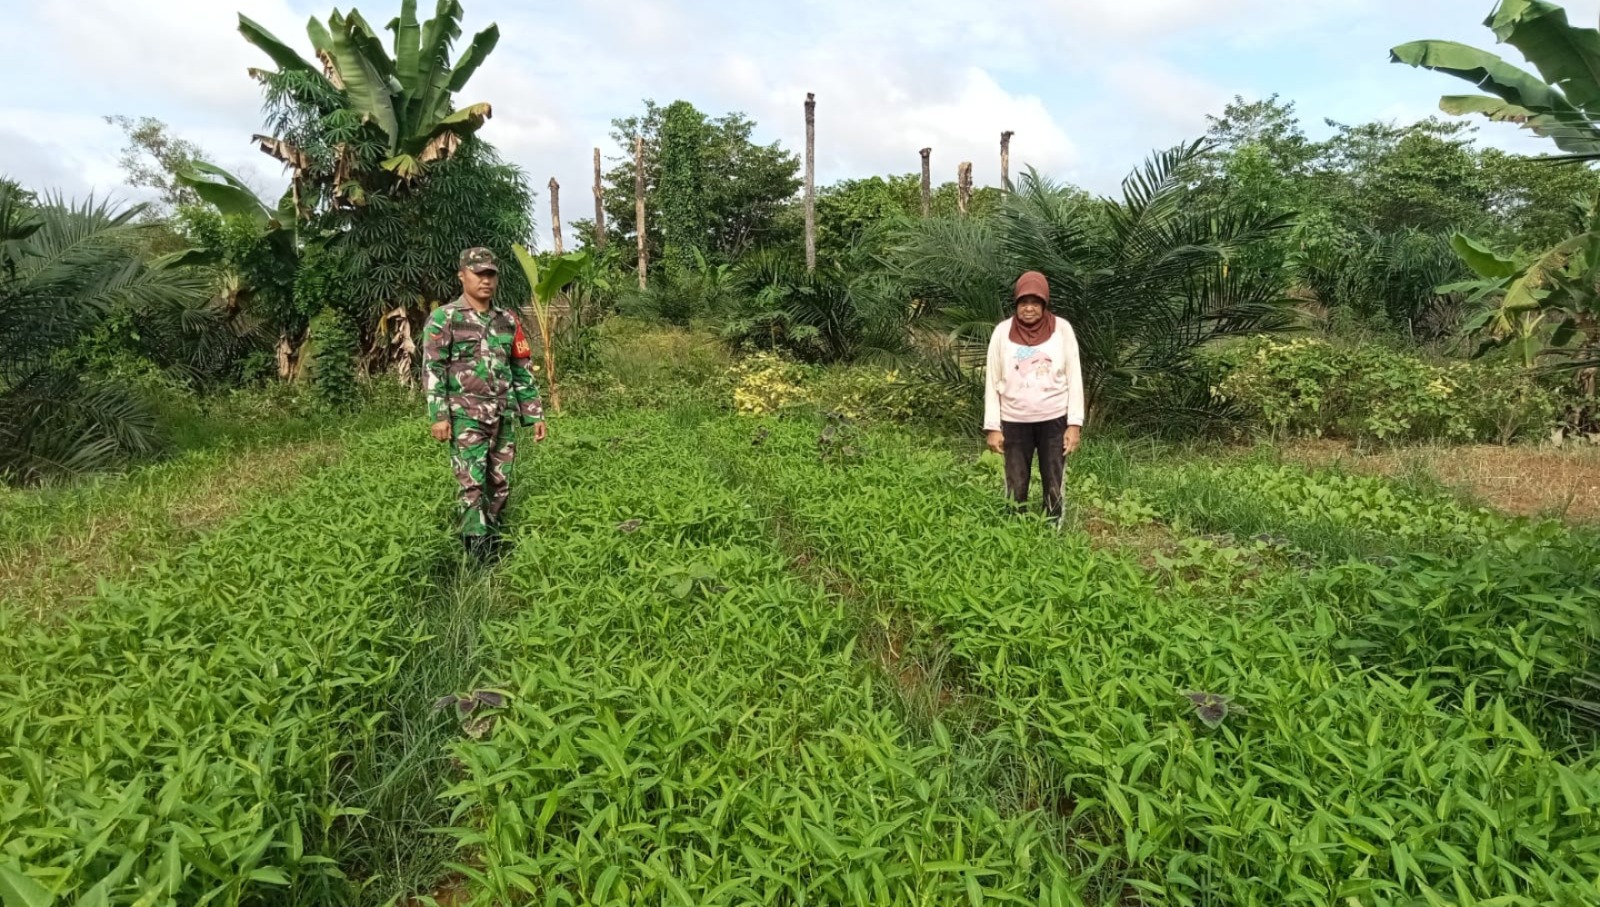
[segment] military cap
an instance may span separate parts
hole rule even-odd
[[[490,249],[482,247],[474,247],[464,250],[461,254],[459,260],[459,268],[481,274],[487,272],[498,273],[498,266],[496,257]]]

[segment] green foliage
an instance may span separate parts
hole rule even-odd
[[[635,262],[636,238],[634,139],[643,135],[645,145],[647,245],[653,266],[687,271],[693,264],[692,249],[700,249],[711,265],[730,264],[754,248],[798,242],[798,223],[784,216],[801,184],[798,157],[775,142],[763,146],[752,141],[756,124],[738,112],[711,119],[683,100],[664,108],[648,100],[642,115],[614,120],[612,135],[618,149],[618,164],[605,174],[604,202],[611,246],[625,251],[629,264]],[[669,226],[684,238],[666,236]]]
[[[658,170],[654,188],[654,203],[660,214],[664,261],[668,267],[686,269],[694,266],[696,256],[703,257],[706,251],[709,213],[704,205],[708,175],[703,150],[709,138],[707,119],[686,101],[675,101],[663,110],[655,159]]]
[[[1539,70],[1537,77],[1490,53],[1451,41],[1415,41],[1392,49],[1391,61],[1442,72],[1470,82],[1489,95],[1445,96],[1439,104],[1444,112],[1457,115],[1477,113],[1495,121],[1518,122],[1538,135],[1551,138],[1559,149],[1584,160],[1600,153],[1600,131],[1593,116],[1600,107],[1600,79],[1595,68],[1600,59],[1600,35],[1593,29],[1570,26],[1564,8],[1544,0],[1502,0],[1483,24],[1493,30],[1498,41],[1511,44]]]
[[[314,66],[249,18],[240,15],[240,31],[246,39],[267,53],[280,68],[275,72],[255,72],[269,88],[269,105],[280,108],[274,117],[280,121],[304,119],[283,109],[278,92],[287,87],[301,105],[312,99],[329,133],[346,127],[354,117],[370,146],[370,155],[351,157],[348,149],[334,148],[331,172],[316,159],[323,143],[302,143],[294,130],[279,132],[265,149],[295,170],[296,183],[315,182],[326,197],[358,204],[373,192],[423,175],[431,162],[448,160],[491,114],[490,105],[478,102],[457,110],[453,101],[498,42],[498,27],[494,25],[477,34],[452,67],[450,57],[453,43],[460,35],[461,5],[453,0],[439,3],[437,17],[418,23],[415,0],[402,0],[400,15],[388,25],[393,34],[393,57],[372,28],[354,8],[347,16],[335,8],[325,25],[313,17],[306,30],[322,66]]]
[[[1459,289],[1473,292],[1472,300],[1485,302],[1464,328],[1484,338],[1479,353],[1498,347],[1515,347],[1525,365],[1531,368],[1537,358],[1546,357],[1568,370],[1587,370],[1600,364],[1600,259],[1600,192],[1586,204],[1578,231],[1554,247],[1533,255],[1506,256],[1466,237],[1457,237],[1455,245],[1465,263],[1482,279],[1460,285]]]
[[[1490,186],[1489,207],[1499,224],[1490,236],[1498,246],[1533,250],[1554,246],[1577,230],[1586,200],[1600,192],[1600,172],[1584,166],[1552,166],[1549,162],[1487,148],[1480,153],[1485,182]]]
[[[194,190],[177,178],[177,174],[204,160],[204,153],[198,145],[172,133],[167,124],[153,117],[118,116],[104,116],[104,121],[119,128],[126,136],[126,143],[119,156],[118,162],[129,186],[154,189],[159,193],[159,209],[151,210],[151,214],[167,213],[199,203],[200,199]]]
[[[7,835],[5,864],[14,878],[20,867],[58,903],[337,903],[354,901],[357,892],[336,861],[362,830],[362,801],[344,781],[353,764],[380,743],[395,693],[414,659],[429,657],[406,607],[450,540],[427,520],[394,518],[393,488],[414,488],[413,506],[443,517],[447,499],[432,446],[410,427],[371,436],[351,449],[348,465],[323,473],[286,499],[265,502],[246,517],[203,540],[181,558],[166,560],[128,586],[107,589],[100,600],[56,629],[0,613],[0,721],[9,744],[0,755],[0,822]]]
[[[684,329],[617,316],[602,322],[587,333],[589,368],[568,370],[569,375],[577,374],[568,386],[569,402],[577,410],[589,413],[631,412],[637,409],[656,411],[687,402],[724,409],[715,389],[724,381],[732,361],[715,335],[705,331]]]
[[[348,411],[354,408],[358,396],[357,379],[358,334],[348,316],[332,308],[323,309],[311,322],[309,332],[310,376],[319,398],[325,405],[336,411]]]
[[[741,360],[730,373],[734,411],[751,415],[764,415],[782,413],[806,402],[806,392],[803,386],[809,370],[803,365],[763,351]]]
[[[880,432],[851,470],[832,470],[805,455],[813,441],[804,426],[779,423],[759,448],[730,432],[716,449],[762,504],[783,515],[785,531],[817,563],[848,578],[852,595],[876,608],[897,608],[952,653],[945,677],[957,679],[977,745],[1010,754],[1001,795],[1066,817],[1061,847],[1089,903],[1129,896],[1171,903],[1258,904],[1293,896],[1309,904],[1426,903],[1433,897],[1578,905],[1588,899],[1596,855],[1588,843],[1600,782],[1593,756],[1565,746],[1550,704],[1534,690],[1487,682],[1473,694],[1467,666],[1490,663],[1486,648],[1465,661],[1456,644],[1436,656],[1427,644],[1471,623],[1444,611],[1409,626],[1387,602],[1384,570],[1283,560],[1278,543],[1196,538],[1156,555],[1091,546],[1088,537],[1035,524],[1003,525],[998,477],[958,467],[947,454]],[[1565,544],[1567,563],[1519,571],[1514,551],[1548,535],[1517,533],[1490,565],[1461,561],[1430,585],[1409,585],[1400,598],[1423,610],[1504,569],[1507,585],[1473,602],[1508,630],[1494,641],[1514,673],[1544,654],[1516,652],[1517,634],[1533,632],[1542,611],[1576,611],[1591,589],[1593,558],[1579,538]],[[1218,490],[1255,503],[1252,474],[1222,476]],[[1386,631],[1406,640],[1395,649],[1353,651]],[[1536,847],[1506,823],[1511,814],[1538,827]],[[1565,650],[1550,639],[1540,650],[1577,652],[1583,637],[1564,630]],[[1198,713],[1196,697],[1229,702],[1222,715]],[[1367,597],[1346,599],[1352,572],[1366,577]],[[1437,807],[1471,800],[1484,810]]]
[[[369,366],[382,366],[388,357],[405,363],[403,345],[393,344],[395,322],[409,319],[414,333],[431,305],[456,296],[456,258],[464,247],[487,246],[509,262],[513,244],[531,242],[533,195],[521,170],[505,162],[475,134],[490,112],[487,103],[456,109],[453,100],[493,48],[499,33],[494,25],[477,35],[452,66],[450,49],[459,36],[460,4],[442,2],[434,19],[418,23],[415,0],[406,0],[393,23],[393,57],[358,12],[334,13],[325,26],[314,18],[307,28],[311,42],[333,77],[241,15],[241,32],[279,64],[275,72],[256,72],[266,95],[267,132],[262,149],[285,163],[292,172],[295,210],[309,245],[327,245],[353,280],[337,294],[342,298],[303,299],[302,312],[317,312],[325,303],[342,307],[359,325],[363,342]],[[513,270],[503,273],[502,292],[518,302],[528,296],[524,279]]]
[[[533,195],[524,172],[502,160],[492,147],[478,139],[468,139],[451,159],[431,165],[427,178],[402,193],[372,196],[365,207],[331,214],[330,222],[348,225],[329,242],[348,258],[354,278],[347,292],[365,324],[396,307],[407,307],[418,320],[430,303],[451,300],[461,292],[456,274],[461,250],[476,246],[490,247],[502,261],[514,261],[513,245],[531,243]],[[499,292],[503,304],[519,305],[529,297],[529,287],[517,268],[502,269]]]
[[[824,260],[842,260],[863,250],[880,251],[894,230],[910,219],[921,217],[921,175],[912,173],[884,177],[876,176],[860,179],[847,179],[818,189],[816,206],[818,254]],[[955,217],[958,212],[958,187],[953,181],[931,187],[930,215],[940,217]],[[974,188],[969,205],[969,217],[990,218],[1000,209],[1003,195],[999,189],[992,187]]]
[[[1598,548],[1555,524],[1515,522],[1381,480],[1305,472],[1271,463],[1158,460],[1098,440],[1072,461],[1069,525],[1006,519],[998,475],[904,430],[831,419],[720,416],[700,406],[572,419],[526,462],[507,532],[513,549],[493,572],[441,578],[448,486],[436,451],[414,425],[355,439],[343,464],[268,502],[53,627],[0,616],[0,824],[7,832],[4,885],[53,902],[158,903],[341,903],[401,901],[458,872],[475,902],[515,902],[527,891],[567,891],[575,901],[940,904],[998,901],[1074,905],[1127,898],[1225,905],[1275,903],[1288,890],[1307,904],[1428,903],[1430,897],[1585,905],[1596,873],[1600,766],[1566,705],[1592,665]],[[624,323],[640,363],[725,355],[716,340]],[[1095,522],[1102,513],[1154,543],[1133,549]],[[395,488],[424,517],[395,518]]]
[[[1462,280],[1467,271],[1451,245],[1450,236],[1409,228],[1393,231],[1334,229],[1320,232],[1304,222],[1298,231],[1301,245],[1288,258],[1290,268],[1329,312],[1362,321],[1381,323],[1390,333],[1397,333],[1417,343],[1445,339],[1456,334],[1462,312],[1456,297],[1443,289]]]
[[[750,493],[727,480],[706,445],[760,450],[760,422],[722,422],[690,430],[659,416],[637,415],[572,426],[581,440],[555,441],[563,455],[536,461],[540,506],[521,511],[515,534],[525,541],[501,571],[515,610],[493,642],[497,684],[508,700],[491,712],[492,730],[475,740],[467,730],[454,750],[466,773],[451,789],[465,871],[485,901],[513,901],[529,888],[568,891],[578,902],[779,903],[969,904],[979,900],[1071,905],[1080,903],[1041,813],[1012,814],[994,804],[982,780],[996,756],[951,744],[957,727],[908,728],[895,693],[856,655],[856,620],[833,596],[791,573]],[[806,444],[800,455],[820,464],[815,430],[801,428]],[[792,470],[794,451],[786,439],[782,461]]]
[[[1544,435],[1557,411],[1557,395],[1541,386],[1528,373],[1514,368],[1454,362],[1438,365],[1376,345],[1348,346],[1306,337],[1282,341],[1263,338],[1230,352],[1231,368],[1215,389],[1215,394],[1235,405],[1250,425],[1278,437],[1338,437],[1364,441],[1483,440],[1506,444],[1519,437]]]
[[[225,344],[228,326],[208,302],[205,280],[176,270],[146,264],[138,258],[139,237],[152,228],[137,222],[143,210],[137,206],[119,210],[104,202],[51,199],[37,207],[23,205],[12,189],[0,185],[0,479],[25,482],[100,468],[157,450],[161,439],[150,408],[128,388],[111,382],[86,365],[92,355],[104,360],[144,352],[159,357],[158,365],[192,366],[212,335]]]
[[[790,250],[764,249],[746,257],[731,273],[731,293],[723,297],[721,309],[716,314],[722,336],[736,351],[773,350],[810,362],[850,362],[873,356],[884,358],[903,352],[906,342],[907,307],[898,289],[863,247],[856,247],[840,259],[820,258],[816,271],[808,271],[799,255]]]
[[[1406,126],[1377,123],[1341,127],[1325,151],[1331,165],[1349,176],[1340,188],[1349,195],[1343,200],[1334,199],[1353,221],[1383,231],[1410,229],[1430,231],[1470,228],[1486,220],[1491,188],[1472,143],[1474,128],[1466,123],[1430,119]]]

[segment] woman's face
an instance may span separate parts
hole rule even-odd
[[[1016,316],[1023,324],[1030,325],[1037,323],[1044,315],[1044,305],[1037,299],[1033,297],[1026,297],[1017,303]]]

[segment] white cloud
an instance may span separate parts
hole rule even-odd
[[[1219,112],[1232,97],[1228,91],[1200,77],[1177,68],[1157,58],[1144,58],[1115,63],[1108,67],[1110,95],[1117,109],[1127,116],[1137,118],[1132,125],[1158,145],[1200,135],[1207,127],[1206,115]]]
[[[589,186],[591,149],[597,144],[613,159],[609,120],[639,112],[641,98],[689,100],[711,115],[741,109],[758,122],[756,138],[801,149],[804,92],[817,92],[819,180],[915,171],[919,147],[933,146],[936,177],[953,179],[957,162],[971,159],[979,185],[996,181],[998,133],[1016,130],[1013,159],[1106,191],[1150,150],[1196,135],[1233,93],[1254,97],[1276,90],[1297,101],[1309,128],[1327,114],[1354,122],[1404,110],[1425,111],[1450,82],[1384,64],[1388,45],[1424,35],[1492,43],[1479,21],[1492,0],[1463,5],[1460,0],[1117,0],[1111,3],[1035,0],[985,6],[964,0],[813,0],[804,4],[754,5],[718,0],[601,0],[537,9],[508,0],[470,0],[464,29],[469,35],[495,20],[501,25],[501,45],[466,90],[466,100],[491,100],[496,113],[483,133],[541,189],[552,174],[572,193]],[[259,185],[280,185],[279,168],[254,150],[247,137],[260,128],[260,96],[245,68],[267,62],[236,33],[236,11],[241,9],[306,54],[304,17],[327,14],[329,0],[151,0],[77,0],[16,7],[0,40],[0,79],[23,88],[2,122],[13,140],[0,147],[0,170],[67,187],[110,189],[118,183],[115,160],[122,136],[97,119],[103,113],[157,116]],[[1575,22],[1594,22],[1600,0],[1568,0]],[[1523,141],[1485,127],[1484,140],[1497,144]]]
[[[259,104],[259,89],[245,71],[252,66],[271,66],[266,56],[247,44],[237,30],[239,12],[249,16],[295,47],[306,42],[302,21],[283,0],[236,0],[224,4],[209,0],[168,0],[134,4],[119,0],[73,0],[69,3],[41,3],[34,7],[37,33],[52,44],[52,53],[71,61],[76,77],[97,81],[134,103],[147,98],[211,115],[236,116],[239,112],[252,113]]]

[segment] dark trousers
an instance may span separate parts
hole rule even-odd
[[[1061,517],[1063,508],[1064,440],[1068,420],[1064,416],[1050,421],[1031,423],[1002,422],[1007,492],[1018,505],[1025,505],[1028,500],[1033,460],[1037,452],[1045,513],[1052,517]]]

